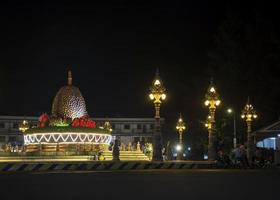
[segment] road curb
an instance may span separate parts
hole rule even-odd
[[[154,169],[152,170],[161,169],[168,170],[168,169],[172,170],[177,169],[177,170],[184,169],[213,169],[218,168],[214,162],[211,163],[207,162],[204,163],[200,162],[199,163],[193,162],[147,162],[129,161],[125,162],[123,161],[119,162],[107,161],[105,162],[62,162],[64,163],[59,162],[45,163],[41,162],[37,163],[0,163],[0,172],[29,172],[52,171],[107,171],[105,170],[112,171],[119,171],[124,170],[122,171],[135,170],[149,170]]]

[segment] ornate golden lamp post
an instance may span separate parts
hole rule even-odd
[[[253,147],[251,131],[252,131],[252,121],[258,117],[255,110],[254,109],[252,105],[251,105],[249,101],[249,96],[248,99],[247,103],[242,111],[241,118],[245,120],[247,125],[247,154],[248,162],[251,163],[252,159],[252,153]]]
[[[209,114],[205,122],[205,126],[208,130],[211,129],[211,119],[210,121],[211,116]]]
[[[177,149],[177,160],[182,160],[183,156],[183,135],[182,137],[183,132],[186,128],[185,123],[183,121],[181,114],[180,115],[180,116],[176,125],[176,129],[178,130],[179,134],[179,145]]]
[[[162,101],[166,99],[166,95],[165,92],[166,90],[159,76],[159,72],[157,71],[155,79],[154,79],[151,87],[150,88],[150,92],[149,96],[151,100],[152,100],[155,106],[155,128],[153,142],[153,160],[156,161],[162,161],[162,155],[161,148],[162,150],[161,137],[160,117],[160,108]]]
[[[219,94],[217,92],[212,80],[211,81],[210,85],[208,88],[207,92],[205,96],[206,100],[205,101],[205,107],[206,105],[209,109],[210,114],[208,127],[209,136],[208,151],[208,156],[209,160],[214,160],[216,152],[215,151],[214,143],[216,139],[215,132],[215,111],[217,107],[218,106],[219,106],[221,102],[219,98]]]
[[[104,126],[103,125],[104,129],[105,129],[111,132],[113,131],[112,127],[109,121],[105,121]]]
[[[23,120],[21,124],[19,124],[19,132],[20,130],[23,134],[30,128],[29,124],[27,120]],[[24,148],[23,149],[24,151]]]
[[[25,130],[26,132],[29,128],[29,124],[27,120],[23,120],[21,124],[19,126],[19,131],[22,131],[20,132],[25,133]]]

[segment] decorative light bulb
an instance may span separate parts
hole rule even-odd
[[[215,102],[216,106],[219,106],[221,102],[222,101],[218,100]]]
[[[182,150],[182,146],[181,145],[177,145],[176,148],[177,151],[181,151]]]
[[[154,85],[160,85],[161,84],[159,80],[155,80]]]

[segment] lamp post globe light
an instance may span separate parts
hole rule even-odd
[[[227,112],[229,115],[233,115],[233,148],[236,148],[237,147],[237,143],[236,128],[236,118],[235,111],[233,109],[229,108],[228,107]]]
[[[30,128],[29,125],[28,121],[27,120],[23,120],[21,124],[19,126],[19,131],[22,131],[20,132],[25,133],[25,131],[26,131]]]
[[[181,113],[180,116],[176,125],[176,129],[178,130],[179,134],[179,143],[176,149],[177,151],[177,160],[182,160],[183,158],[183,152],[184,148],[182,147],[184,147],[183,142],[183,137],[182,135],[186,128],[185,124],[182,118]]]
[[[155,78],[153,81],[152,85],[150,88],[150,92],[149,97],[151,101],[153,101],[155,108],[155,125],[153,141],[153,156],[152,160],[155,161],[161,161],[163,160],[162,155],[162,148],[160,120],[160,108],[162,101],[164,101],[166,98],[166,93],[165,95],[166,90],[161,79],[160,78],[158,70],[157,70]]]
[[[248,97],[247,103],[242,111],[241,118],[244,119],[247,125],[247,158],[249,163],[251,164],[252,158],[253,145],[252,140],[252,134],[251,136],[252,128],[252,121],[258,117],[256,113],[256,112],[253,107],[250,103],[249,99]]]
[[[209,115],[208,115],[205,122],[205,126],[208,130],[211,129],[211,119],[210,121],[211,116]]]
[[[207,126],[208,126],[209,139],[208,148],[208,156],[209,160],[214,160],[216,155],[215,146],[214,148],[214,143],[216,139],[215,132],[215,113],[216,109],[220,104],[221,102],[219,98],[219,94],[217,92],[212,79],[211,82],[208,88],[207,92],[205,96],[205,103],[204,101],[205,106],[209,108],[209,116],[211,117],[208,117],[209,123]]]

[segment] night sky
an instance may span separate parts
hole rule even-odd
[[[215,73],[209,71],[209,61],[208,54],[214,45],[214,37],[228,12],[235,13],[242,16],[244,20],[250,19],[256,10],[267,20],[276,26],[275,31],[279,29],[277,22],[277,7],[272,4],[268,6],[262,4],[246,5],[237,2],[232,3],[205,1],[174,1],[150,3],[128,3],[131,1],[121,1],[117,3],[97,4],[61,4],[41,3],[35,4],[13,3],[0,5],[0,115],[16,115],[37,116],[44,112],[50,112],[52,100],[59,88],[67,83],[67,70],[71,69],[73,73],[73,84],[79,87],[86,100],[88,112],[91,117],[154,117],[153,105],[148,98],[149,87],[154,77],[157,67],[167,89],[167,99],[162,106],[162,116],[166,118],[166,123],[173,126],[180,112],[186,121],[190,132],[195,131],[207,114],[207,110],[203,104],[205,92],[212,76],[221,96],[223,103],[218,112],[222,116],[228,106],[234,107],[238,115],[246,102],[247,96],[250,95],[252,102],[260,116],[256,126],[265,125],[278,119],[280,112],[275,101],[279,102],[279,82],[268,83],[267,87],[262,87],[265,81],[270,79],[271,73],[263,74],[260,79],[250,76],[250,80],[235,84],[230,82],[231,72],[224,69],[223,73]],[[277,74],[277,67],[271,74]],[[266,98],[267,88],[271,88]],[[237,67],[236,72],[242,70]],[[252,88],[254,80],[256,84]]]

